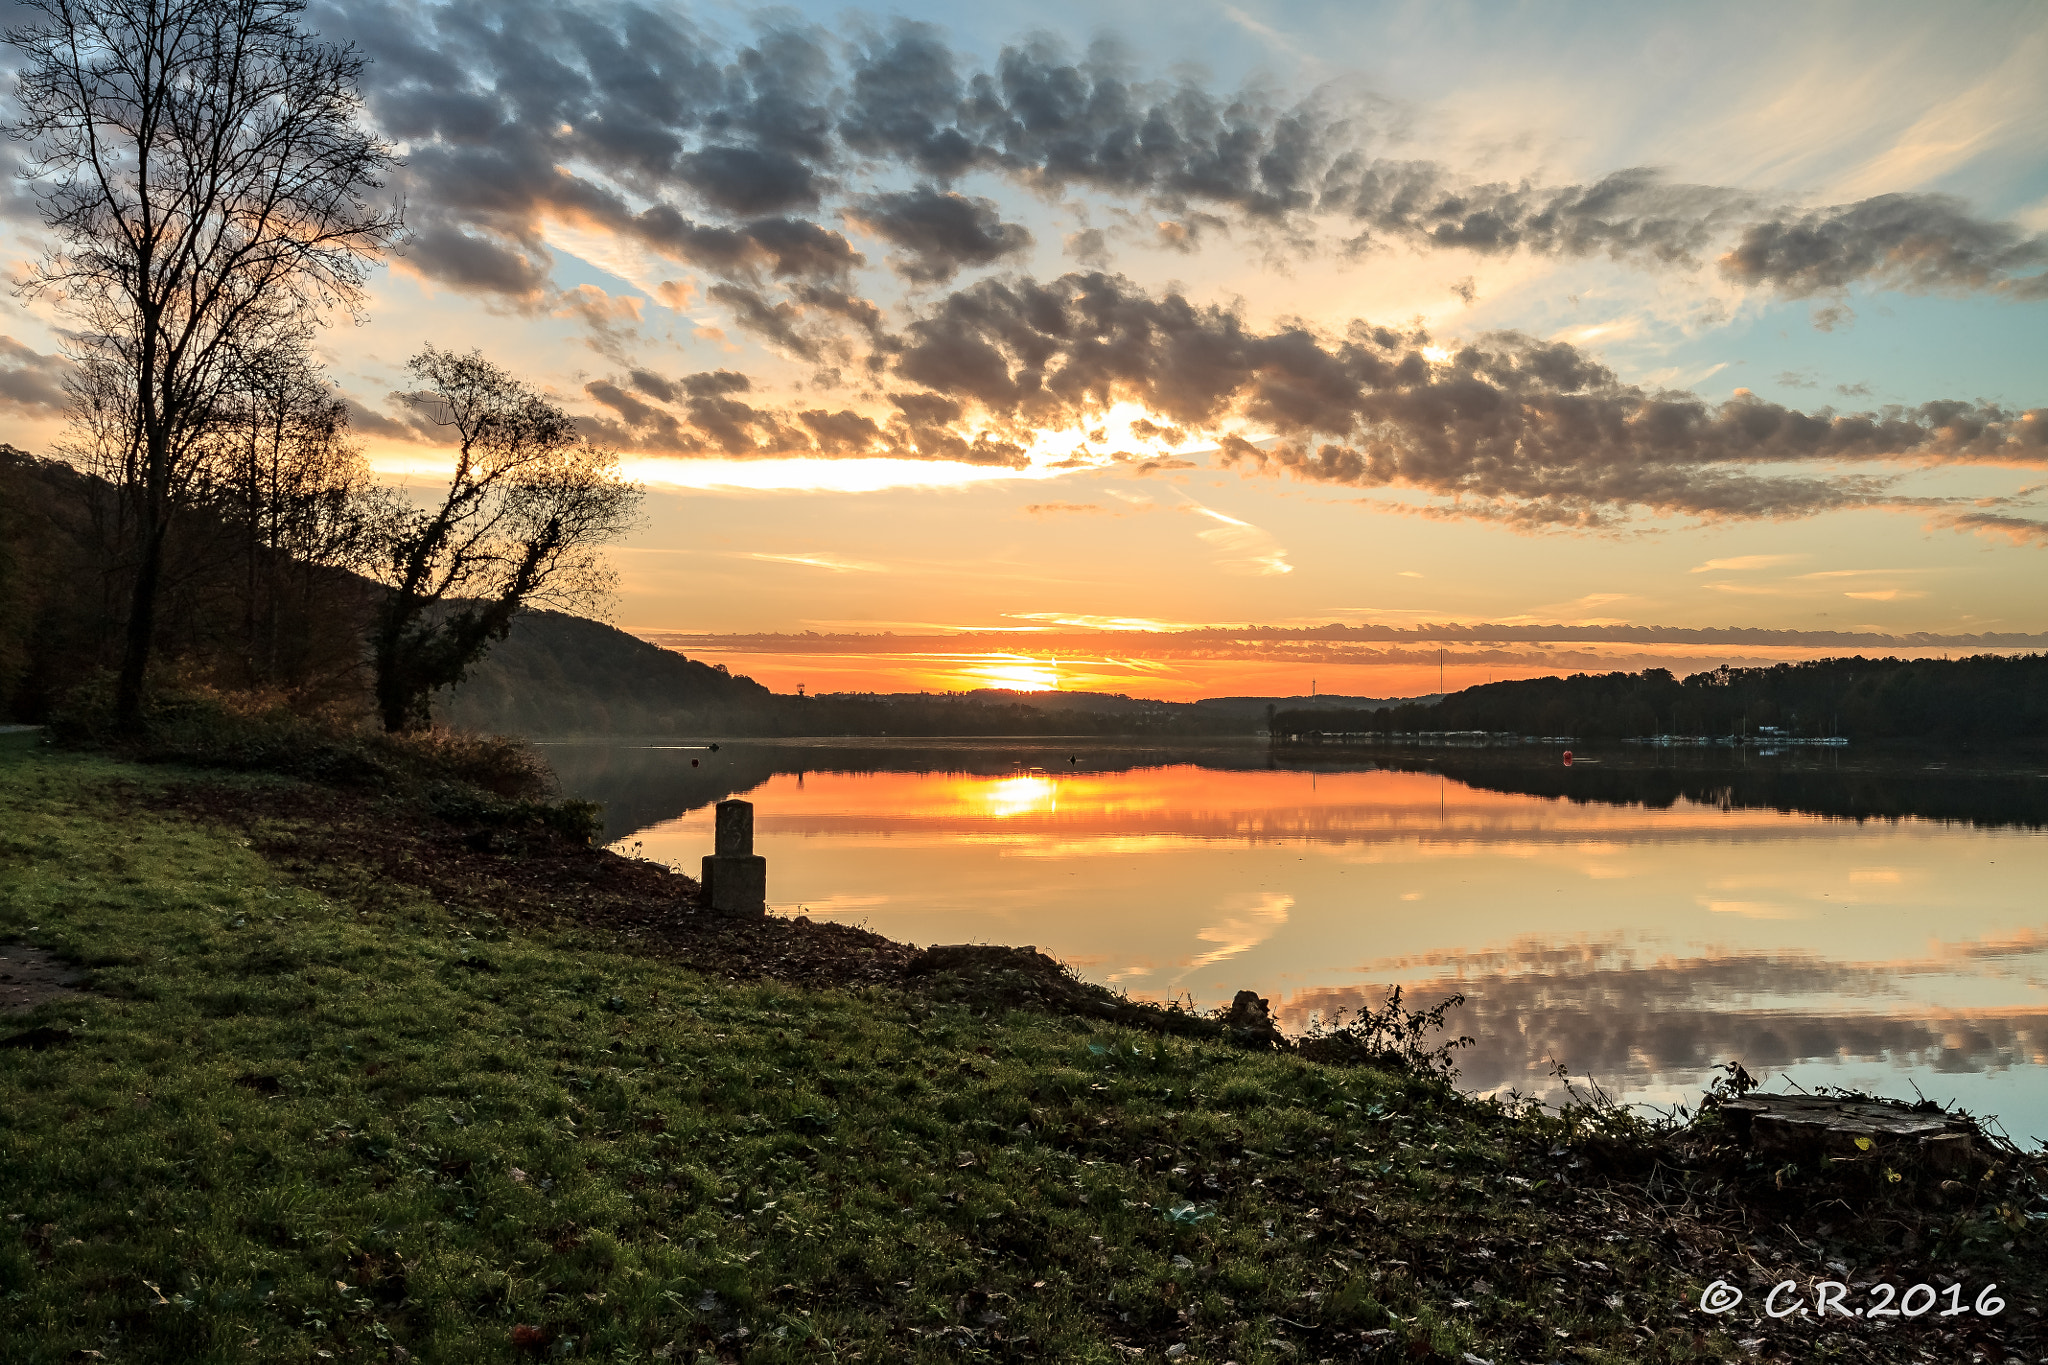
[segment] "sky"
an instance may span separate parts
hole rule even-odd
[[[2048,8],[2014,5],[1077,3],[870,8],[513,2],[314,4],[305,22],[368,56],[363,117],[396,148],[410,237],[374,277],[364,322],[328,328],[320,352],[381,477],[417,487],[447,467],[439,432],[399,398],[420,347],[476,348],[555,397],[649,489],[642,526],[615,551],[617,624],[788,690],[900,690],[1064,686],[1168,697],[1309,692],[1399,696],[1537,672],[2048,645],[2048,91]],[[0,439],[45,451],[62,435],[63,321],[50,299],[0,300]],[[42,248],[32,202],[18,185],[0,206],[15,276]]]

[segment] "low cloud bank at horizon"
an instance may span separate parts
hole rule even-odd
[[[516,4],[319,6],[314,22],[371,56],[367,109],[406,159],[400,182],[415,234],[398,267],[512,317],[573,317],[600,369],[581,381],[591,433],[628,451],[687,459],[888,457],[1012,469],[1045,466],[1044,433],[1072,433],[1065,468],[1173,468],[1184,459],[1336,489],[1395,490],[1407,512],[1539,528],[1615,529],[1649,516],[1786,519],[1851,508],[1895,508],[1956,529],[2048,546],[2033,498],[1907,495],[1901,473],[1935,464],[2036,468],[2048,463],[2048,411],[1943,395],[1869,411],[1799,410],[1740,391],[1727,400],[1627,381],[1584,346],[1507,330],[1456,337],[1398,320],[1259,316],[1259,302],[1142,283],[1118,262],[1232,253],[1296,272],[1339,261],[1409,266],[1430,256],[1601,261],[1622,272],[1702,276],[1772,297],[1838,300],[1848,289],[1975,295],[2027,310],[2048,301],[2048,237],[1936,193],[1890,193],[1830,205],[1622,167],[1584,184],[1481,176],[1438,161],[1406,159],[1372,98],[1338,86],[1297,98],[1148,76],[1133,56],[1104,40],[1077,56],[1049,37],[1017,41],[986,62],[955,48],[938,28],[902,20],[836,29],[768,14],[750,41],[724,42],[666,6]],[[670,309],[705,337],[750,336],[764,363],[683,370],[653,358],[654,308]],[[567,232],[650,272],[638,293],[563,282],[556,247]],[[1029,225],[1059,205],[1098,225],[1065,235],[1058,273],[1027,269],[1051,249]],[[362,404],[357,426],[375,439],[430,441],[399,404]],[[35,353],[0,356],[7,396],[32,402],[50,386]]]

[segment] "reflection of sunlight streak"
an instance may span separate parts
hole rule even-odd
[[[1295,900],[1292,895],[1276,892],[1262,892],[1242,913],[1230,916],[1218,924],[1202,928],[1195,934],[1198,940],[1221,945],[1215,949],[1192,959],[1175,984],[1192,972],[1243,953],[1263,942],[1287,921]]]
[[[1213,839],[1193,839],[1170,835],[1116,835],[1072,836],[1062,833],[1027,835],[1028,841],[1010,852],[1009,856],[1024,858],[1062,859],[1097,856],[1124,856],[1185,850],[1201,844],[1215,843]]]
[[[982,799],[995,814],[1005,817],[1023,814],[1050,813],[1056,810],[1058,789],[1054,781],[1042,776],[1021,776],[988,783],[981,793]]]

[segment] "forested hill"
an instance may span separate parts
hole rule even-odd
[[[1334,734],[1469,731],[1582,738],[1622,738],[1654,735],[1715,736],[1773,728],[1788,735],[1889,739],[1974,740],[2048,740],[2048,654],[2011,657],[1986,655],[1953,660],[1838,658],[1745,669],[1723,668],[1678,679],[1665,669],[1498,682],[1457,692],[1438,703],[1346,712],[1281,711],[1273,730],[1280,743]]]
[[[496,644],[465,682],[436,700],[437,715],[445,724],[488,732],[518,734],[678,734],[717,728],[720,722],[773,707],[770,690],[748,678],[685,657],[603,623],[554,611],[529,611],[516,618],[508,638]]]

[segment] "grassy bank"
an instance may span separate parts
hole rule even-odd
[[[90,969],[90,989],[0,1026],[43,1043],[0,1052],[0,1354],[8,1360],[503,1360],[528,1356],[614,1360],[1423,1360],[1964,1359],[2038,1349],[2039,1222],[2009,1196],[1950,1195],[1940,1219],[1914,1221],[1913,1246],[1837,1213],[1737,1216],[1735,1177],[1674,1151],[1649,1160],[1579,1128],[1471,1104],[1432,1082],[1040,1012],[986,1011],[884,987],[821,989],[692,969],[590,922],[543,923],[406,856],[374,861],[284,779],[139,767],[0,739],[0,940],[43,945]],[[1705,1282],[1768,1264],[1804,1278],[1844,1255],[1866,1276],[1937,1265],[1976,1288],[1996,1278],[2012,1305],[2002,1318],[1837,1326],[1711,1318],[1695,1306]],[[364,831],[417,819],[363,800],[350,807]],[[200,789],[255,815],[239,824],[205,816]],[[1881,1203],[1890,1187],[1874,1167],[1839,1176]]]

